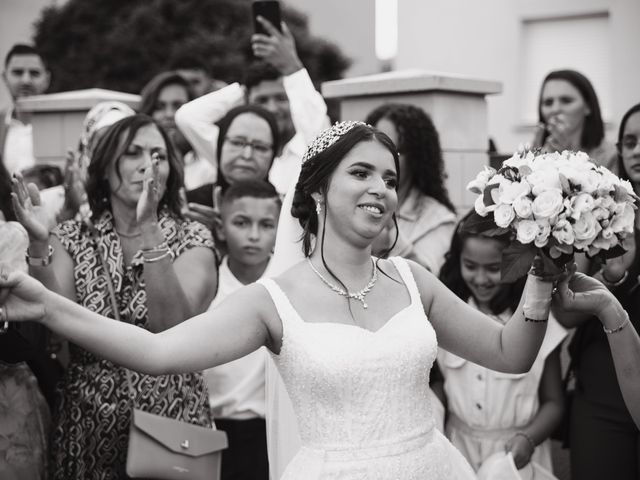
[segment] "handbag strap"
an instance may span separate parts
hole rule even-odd
[[[110,275],[108,274],[109,270],[106,260],[101,250],[97,231],[94,225],[87,222],[88,227],[92,238],[93,238],[98,256],[100,259],[103,270],[104,277],[106,282],[110,301],[115,319],[121,321],[117,299],[114,286]],[[133,388],[130,371],[126,368],[124,368],[127,380],[130,398],[132,402],[132,407],[135,407],[137,397]]]
[[[109,272],[108,265],[100,247],[98,233],[94,225],[89,221],[85,222],[88,227],[95,244],[96,250],[101,262],[111,304],[115,319],[121,321],[115,289],[111,276],[107,273]],[[125,371],[131,402],[132,400],[132,408],[134,408],[139,395],[136,395],[131,379],[131,373],[129,369],[122,367]],[[153,394],[157,393],[159,385],[157,380],[153,390]],[[192,392],[193,388],[189,391],[187,397]]]

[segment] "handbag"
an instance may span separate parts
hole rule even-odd
[[[134,408],[130,428],[126,467],[126,474],[133,478],[150,478],[166,480],[186,479],[193,480],[208,480],[220,478],[221,451],[228,447],[226,432],[215,430],[160,416]]]
[[[132,408],[126,464],[126,474],[132,478],[152,478],[160,480],[214,480],[220,477],[222,450],[228,447],[227,434],[224,432],[157,415],[135,408],[135,392],[132,385],[130,371],[126,370],[127,382],[131,398]],[[115,318],[120,321],[114,286],[108,272],[107,264],[96,241],[96,248],[104,269],[106,282]],[[94,239],[97,235],[93,229]]]

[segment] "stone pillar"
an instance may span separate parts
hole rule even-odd
[[[87,112],[98,103],[105,101],[119,101],[136,109],[141,96],[109,90],[94,88],[92,89],[80,90],[26,97],[18,100],[18,108],[32,113],[33,139],[34,155],[38,164],[52,164],[64,168],[66,152],[77,147],[82,129],[82,125]]]
[[[452,200],[461,215],[473,205],[474,198],[466,189],[466,185],[484,165],[488,165],[488,127],[486,95],[500,93],[502,88],[499,82],[476,79],[449,74],[414,70],[406,70],[327,82],[322,84],[322,94],[328,99],[337,99],[340,103],[340,115],[342,120],[363,120],[370,111],[384,103],[407,103],[420,107],[429,114],[438,130],[447,174],[447,186]]]

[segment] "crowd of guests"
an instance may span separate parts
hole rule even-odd
[[[283,196],[297,178],[306,147],[329,123],[326,105],[299,59],[291,33],[263,22],[269,35],[256,34],[251,42],[258,61],[248,66],[242,83],[225,84],[212,78],[205,65],[189,58],[152,78],[143,89],[137,111],[113,101],[97,105],[88,114],[76,150],[69,153],[65,172],[36,164],[33,153],[29,114],[14,108],[0,112],[0,206],[3,222],[15,221],[26,231],[25,244],[29,273],[50,289],[93,311],[159,333],[213,307],[237,289],[268,275]],[[128,433],[132,407],[227,432],[230,447],[223,452],[222,479],[268,479],[269,473],[265,419],[265,384],[266,352],[262,348],[241,359],[206,371],[156,377],[127,370],[69,343],[67,354],[61,340],[49,336],[37,349],[19,349],[6,332],[0,335],[0,478],[124,479]],[[611,342],[640,328],[640,304],[636,301],[640,264],[634,246],[625,256],[600,265],[583,258],[578,267],[606,284],[629,313],[630,326],[614,333],[604,333],[597,318],[559,313],[551,320],[537,360],[526,375],[495,372],[442,350],[430,385],[444,407],[443,431],[477,471],[492,455],[510,451],[516,467],[552,472],[550,438],[561,434],[570,448],[573,479],[639,478],[640,411],[628,401],[630,388],[617,367],[623,361]],[[459,298],[503,324],[516,309],[525,284],[501,284],[500,265],[507,238],[472,235],[463,228],[468,215],[456,211],[445,186],[446,173],[437,130],[427,112],[413,105],[388,103],[373,110],[363,120],[388,135],[398,149],[400,169],[397,218],[376,240],[373,251],[412,259],[437,275]],[[570,69],[551,72],[543,82],[538,105],[540,124],[531,146],[547,151],[580,150],[629,181],[640,195],[640,105],[633,106],[622,119],[616,146],[606,140],[597,96],[588,78]],[[35,48],[17,44],[5,58],[3,78],[14,100],[46,91],[51,76]],[[560,350],[572,328],[569,371],[561,367]],[[570,402],[567,394],[568,374],[575,379]]]

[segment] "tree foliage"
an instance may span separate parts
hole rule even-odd
[[[228,82],[242,80],[245,66],[252,58],[249,39],[253,31],[250,0],[70,0],[60,5],[45,8],[36,24],[35,43],[42,53],[53,75],[50,92],[96,87],[138,93],[144,84],[157,73],[167,69],[174,59],[186,54],[200,57],[210,66],[214,77]],[[309,35],[307,17],[299,11],[283,6],[283,17],[296,39],[299,56],[316,82],[339,78],[350,63],[337,46],[323,39]]]

